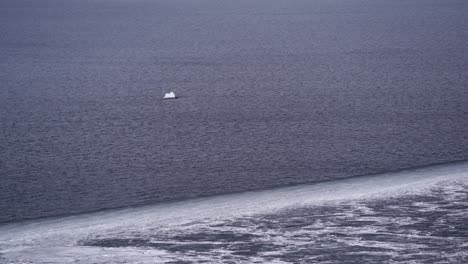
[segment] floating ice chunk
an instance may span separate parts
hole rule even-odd
[[[166,93],[165,94],[163,99],[175,99],[177,98],[174,92],[170,91],[172,92]]]

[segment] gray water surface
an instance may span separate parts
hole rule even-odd
[[[458,160],[468,159],[468,2],[463,0],[292,0],[139,0],[43,1],[1,0],[0,6],[0,222],[76,213],[200,196],[318,181]],[[173,101],[161,100],[163,93],[173,89],[181,98]]]

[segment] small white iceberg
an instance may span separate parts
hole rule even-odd
[[[174,92],[170,91],[172,92],[166,93],[165,94],[163,98],[164,99],[175,99],[177,98]]]

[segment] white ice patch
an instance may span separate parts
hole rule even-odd
[[[163,98],[164,99],[176,99],[176,96],[174,92],[168,92],[167,94],[166,92]]]

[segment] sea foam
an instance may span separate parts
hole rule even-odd
[[[91,261],[102,262],[96,257],[103,254],[131,256],[133,254],[144,256],[154,260],[156,256],[161,256],[161,252],[155,249],[143,252],[139,249],[131,254],[126,251],[129,249],[95,248],[80,244],[84,240],[97,237],[124,237],[129,234],[142,234],[157,229],[169,229],[179,227],[199,221],[213,222],[260,214],[269,214],[288,209],[312,206],[319,206],[353,200],[373,200],[410,195],[420,195],[440,186],[468,182],[468,162],[450,164],[433,166],[390,173],[357,177],[305,185],[300,185],[267,190],[255,191],[181,201],[134,208],[121,209],[60,218],[6,224],[0,227],[0,255],[14,263],[24,259],[54,262],[72,262],[74,257],[81,254],[81,261],[85,256]]]

